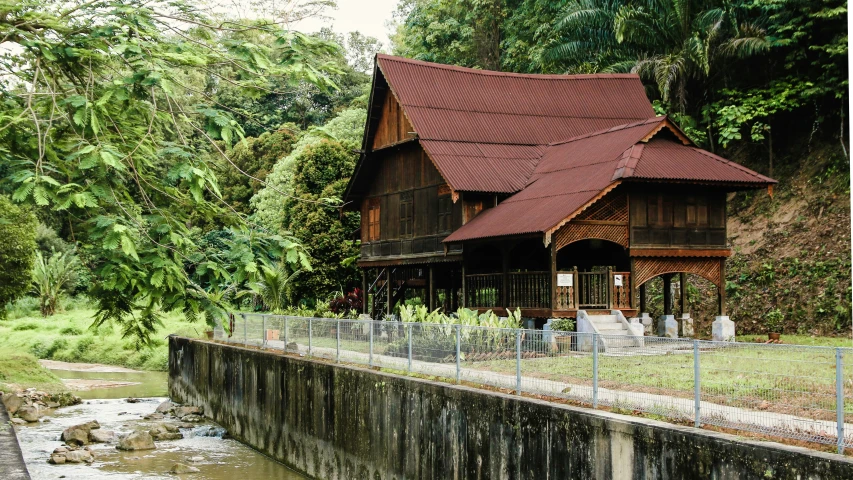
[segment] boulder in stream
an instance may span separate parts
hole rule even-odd
[[[39,413],[38,408],[34,406],[25,405],[20,407],[17,411],[17,416],[27,422],[37,422],[39,418]]]
[[[169,473],[176,474],[197,473],[201,471],[198,468],[184,464],[177,463],[170,469]]]
[[[177,426],[170,424],[161,424],[150,430],[149,429],[149,433],[156,441],[169,440],[176,440],[184,438]]]
[[[24,398],[16,393],[7,393],[2,395],[2,401],[8,413],[12,415],[16,413],[20,407],[24,405]]]
[[[100,429],[100,424],[95,420],[66,428],[61,435],[61,440],[64,441],[67,445],[76,446],[89,444],[90,438],[90,432],[93,430]]]
[[[130,434],[119,439],[119,444],[115,447],[119,450],[131,451],[155,449],[154,439],[149,432],[142,431],[138,431]]]
[[[94,443],[114,443],[117,439],[116,434],[112,431],[98,429],[90,431],[88,436],[89,442]]]
[[[179,418],[183,418],[190,415],[199,415],[203,414],[203,408],[195,406],[180,406],[174,408],[173,415]]]
[[[78,450],[68,451],[65,455],[65,463],[91,463],[95,460],[90,450],[82,449]]]
[[[163,402],[156,408],[156,413],[164,414],[164,415],[168,413],[174,408],[174,404],[169,400],[167,400]]]

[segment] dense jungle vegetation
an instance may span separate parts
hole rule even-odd
[[[249,20],[231,18],[184,1],[101,0],[87,1],[3,0],[0,5],[0,249],[0,314],[19,316],[23,304],[47,316],[62,310],[61,297],[82,297],[95,304],[94,331],[116,325],[122,335],[139,345],[155,345],[152,335],[165,318],[219,320],[229,306],[280,311],[292,308],[321,315],[344,315],[347,310],[329,311],[329,300],[347,297],[356,284],[358,213],[341,213],[341,195],[358,155],[374,53],[382,49],[402,56],[478,68],[537,73],[637,72],[658,112],[669,115],[701,146],[781,181],[772,198],[765,192],[736,193],[730,201],[730,234],[736,252],[728,268],[727,285],[733,318],[746,333],[776,328],[807,334],[839,334],[851,328],[847,7],[841,0],[569,0],[401,0],[395,13],[390,46],[354,31],[344,36],[327,30],[309,34],[285,28],[294,18],[321,14],[333,0],[290,0],[285,8],[259,8]],[[700,282],[688,292],[695,317],[710,316],[711,293]]]

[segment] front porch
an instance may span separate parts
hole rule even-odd
[[[509,309],[521,308],[525,317],[553,318],[574,317],[578,310],[601,311],[621,310],[626,317],[635,316],[638,311],[634,305],[630,271],[617,271],[610,267],[591,271],[581,271],[576,268],[569,270],[539,271],[522,271],[465,275],[464,288],[465,307],[482,311],[492,310],[501,315]]]

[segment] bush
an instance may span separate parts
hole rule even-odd
[[[35,330],[39,328],[38,324],[32,323],[24,323],[22,324],[17,325],[12,329],[15,331],[20,331]]]
[[[39,250],[36,254],[36,260],[33,267],[32,276],[33,289],[40,299],[40,312],[45,317],[53,315],[56,311],[61,294],[66,287],[76,280],[76,271],[79,267],[80,263],[73,251],[54,253],[47,261]]]
[[[82,330],[76,327],[72,326],[68,327],[66,327],[60,330],[60,334],[64,335],[77,336],[82,334]]]
[[[356,287],[354,290],[342,296],[335,297],[329,304],[329,309],[336,314],[349,314],[354,311],[357,314],[362,311],[363,305],[363,299],[362,290]]]
[[[6,305],[23,296],[29,288],[31,271],[37,247],[35,237],[37,222],[35,214],[16,205],[6,196],[0,195],[0,251],[0,308],[0,318],[6,318]]]

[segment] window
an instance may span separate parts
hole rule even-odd
[[[368,208],[367,215],[368,219],[367,224],[367,242],[380,240],[380,198],[373,198],[368,201]]]
[[[401,194],[400,207],[400,237],[406,237],[413,235],[413,197],[412,192],[406,192]]]
[[[438,233],[449,233],[452,229],[452,200],[450,195],[442,195],[438,197]]]

